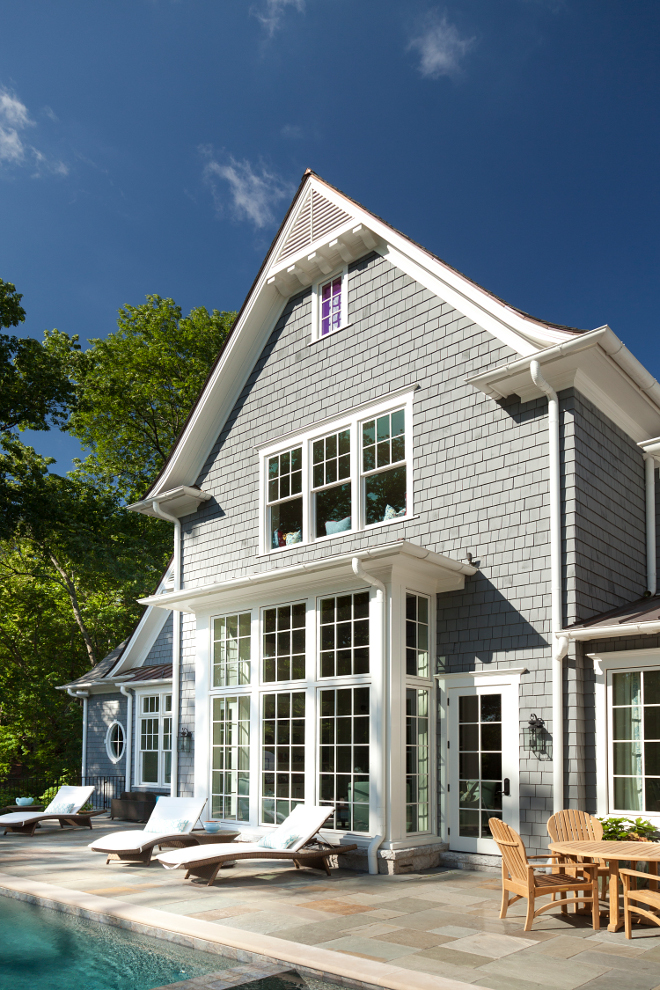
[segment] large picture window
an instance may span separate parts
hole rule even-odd
[[[263,699],[262,746],[262,786],[261,819],[264,824],[279,824],[286,818],[297,804],[304,802],[305,792],[305,693],[301,691],[266,694]]]
[[[611,720],[610,733],[611,741],[612,789],[611,800],[614,810],[631,813],[660,813],[660,670],[645,669],[611,673]]]
[[[250,790],[249,755],[250,720],[250,698],[245,696],[232,697],[213,697],[212,702],[212,793],[211,800],[212,818],[249,822],[249,794]]]
[[[306,607],[304,602],[291,605],[284,605],[263,610],[263,678],[264,682],[298,680],[305,678],[305,633]]]
[[[335,813],[324,827],[344,831],[369,832],[369,687],[339,689],[324,689],[320,691],[320,804],[334,805]]]
[[[324,431],[312,430],[284,449],[271,448],[264,451],[262,457],[265,492],[265,550],[276,551],[297,544],[338,536],[343,533],[402,520],[411,515],[411,488],[410,477],[412,426],[412,402],[410,398],[388,408],[382,403],[328,424]]]
[[[245,612],[215,619],[213,625],[213,687],[249,684],[250,680],[251,638],[251,613]]]
[[[369,592],[358,593],[324,598],[320,602],[320,636],[321,640],[320,673],[321,678],[369,673]]]
[[[171,781],[172,735],[172,701],[171,692],[141,696],[140,701],[138,767],[139,782],[146,785],[167,786]]]

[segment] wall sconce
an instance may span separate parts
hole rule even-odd
[[[527,739],[527,749],[535,754],[540,759],[544,759],[548,760],[552,759],[550,736],[545,728],[545,721],[534,713],[532,713],[529,718],[527,723],[528,727],[525,732]]]
[[[180,728],[178,736],[178,743],[177,748],[179,753],[190,753],[192,748],[192,732],[185,728]]]

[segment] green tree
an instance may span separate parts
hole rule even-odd
[[[146,302],[136,307],[127,305],[119,311],[118,330],[104,339],[94,339],[86,352],[76,352],[66,334],[47,334],[46,347],[61,361],[69,354],[71,377],[76,387],[77,403],[67,428],[90,452],[79,471],[99,483],[115,486],[127,500],[139,499],[158,474],[182,428],[186,418],[224,344],[235,318],[235,313],[214,311],[210,315],[204,307],[193,309],[186,318],[173,300],[150,294]]]

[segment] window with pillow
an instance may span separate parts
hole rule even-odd
[[[314,441],[312,445],[312,478],[315,518],[315,530],[317,538],[335,534],[352,529],[351,446],[351,430],[347,429]]]
[[[273,549],[300,543],[303,538],[302,454],[302,448],[299,446],[268,458],[268,507],[270,542]]]
[[[364,493],[364,514],[366,526],[407,516],[407,487],[405,425],[405,409],[400,409],[362,422],[362,470]]]

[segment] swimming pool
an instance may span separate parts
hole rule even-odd
[[[165,941],[4,896],[0,896],[0,990],[141,990],[147,990],[236,966],[235,961],[222,956],[184,948]]]

